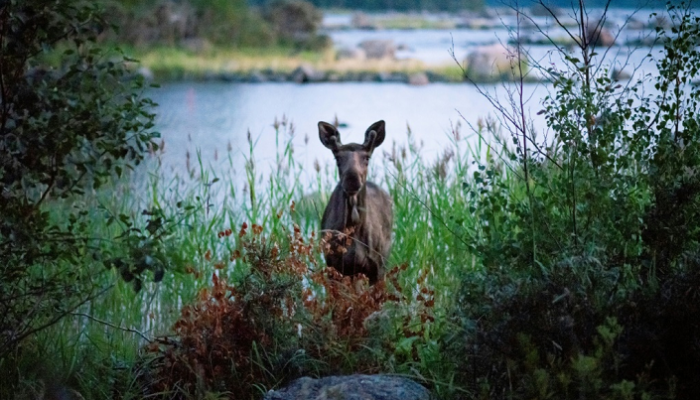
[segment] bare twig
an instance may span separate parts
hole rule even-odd
[[[97,293],[87,297],[68,309],[60,312],[47,322],[36,327],[28,330],[11,339],[6,342],[0,344],[0,358],[5,357],[14,347],[18,343],[29,337],[54,325],[68,315],[69,315],[83,305],[105,293],[114,286],[110,285]]]
[[[134,333],[136,334],[151,344],[155,341],[141,332],[135,329],[131,328],[125,328],[99,319],[87,314],[79,312],[74,312],[70,315],[84,317],[90,320],[109,327],[122,331],[130,333]]]

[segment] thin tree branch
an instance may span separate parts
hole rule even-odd
[[[47,322],[33,329],[31,329],[4,343],[0,344],[0,358],[4,358],[12,349],[17,343],[19,343],[28,337],[33,335],[56,324],[65,317],[73,312],[83,305],[105,293],[115,285],[110,285],[99,292],[86,298],[67,310],[64,311],[55,316]]]
[[[134,333],[138,335],[145,340],[150,343],[154,343],[154,340],[150,338],[141,332],[135,329],[131,328],[126,328],[104,321],[85,313],[78,312],[74,312],[70,314],[74,316],[79,316],[87,318],[93,321],[106,326],[122,331],[130,333]]]

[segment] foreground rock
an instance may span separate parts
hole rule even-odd
[[[275,391],[270,391],[265,395],[264,400],[324,400],[328,399],[349,400],[431,400],[430,392],[426,388],[410,379],[387,375],[351,375],[349,376],[332,376],[319,379],[314,379],[306,377],[295,380],[288,387]]]

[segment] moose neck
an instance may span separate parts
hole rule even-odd
[[[357,194],[350,196],[344,192],[343,195],[345,206],[345,214],[346,216],[345,221],[346,227],[357,227],[362,225],[365,218],[366,185],[364,185]]]

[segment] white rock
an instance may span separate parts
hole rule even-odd
[[[408,82],[410,85],[419,86],[426,85],[430,83],[430,81],[426,73],[422,72],[417,72],[419,73],[414,73],[410,75],[409,74]]]
[[[509,78],[518,73],[517,68],[517,53],[515,48],[514,48],[497,43],[492,45],[479,47],[474,50],[467,56],[466,63],[466,68],[467,76],[474,81],[491,80]]]
[[[371,59],[394,58],[396,50],[396,46],[393,40],[365,40],[358,45],[365,51],[367,58]]]

